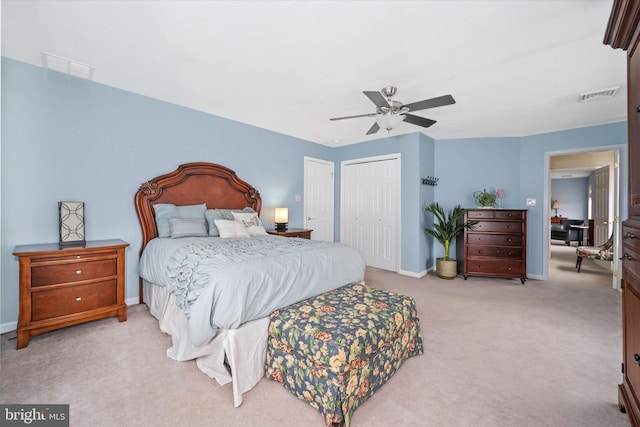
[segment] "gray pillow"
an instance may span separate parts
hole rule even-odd
[[[206,204],[193,205],[187,205],[177,206],[173,204],[157,204],[153,205],[158,233],[158,237],[171,237],[171,231],[169,219],[174,218],[204,218],[204,213],[206,209]]]
[[[234,220],[232,212],[237,212],[256,213],[251,207],[246,207],[240,210],[226,209],[207,209],[204,214],[209,228],[209,236],[218,237],[220,236],[219,230],[215,223],[215,219],[224,220]]]
[[[172,218],[169,220],[171,232],[170,238],[194,237],[205,237],[208,235],[204,218]]]

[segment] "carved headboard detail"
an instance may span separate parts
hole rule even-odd
[[[261,208],[261,200],[258,190],[236,176],[235,172],[223,166],[211,163],[198,162],[181,165],[174,171],[149,180],[141,185],[135,196],[135,206],[142,231],[142,250],[149,241],[157,236],[153,205],[157,203],[171,203],[177,205],[186,205],[206,203],[207,208],[234,209],[239,209],[249,206],[259,213]]]

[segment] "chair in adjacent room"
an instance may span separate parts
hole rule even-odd
[[[595,260],[609,261],[613,261],[613,232],[611,236],[604,244],[600,246],[580,246],[576,248],[577,259],[576,263],[576,267],[578,274],[580,270],[583,258],[587,258]]]

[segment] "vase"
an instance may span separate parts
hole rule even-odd
[[[457,276],[457,261],[454,259],[445,260],[444,258],[436,258],[436,272],[439,278],[451,280]]]

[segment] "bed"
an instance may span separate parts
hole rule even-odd
[[[146,303],[150,312],[159,322],[160,329],[171,336],[172,346],[166,351],[169,357],[177,361],[196,360],[198,368],[222,385],[232,383],[234,406],[242,404],[242,394],[249,390],[263,377],[268,333],[269,315],[271,311],[339,287],[364,279],[364,264],[361,257],[353,248],[335,243],[267,235],[259,219],[262,203],[259,192],[226,167],[211,163],[198,162],[180,165],[176,170],[144,182],[135,196],[135,206],[142,230],[142,245],[140,253],[140,303]]]

